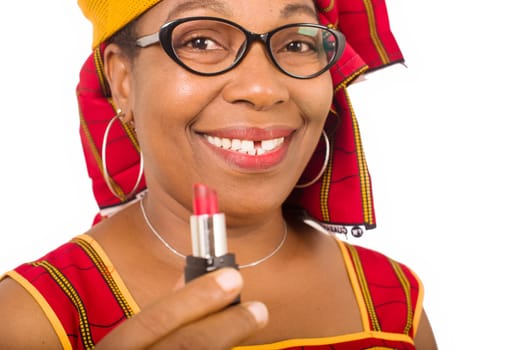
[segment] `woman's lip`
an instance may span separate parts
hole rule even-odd
[[[201,135],[201,140],[212,152],[220,157],[230,166],[241,169],[245,171],[254,171],[265,170],[277,166],[284,158],[287,152],[293,130],[288,128],[284,129],[272,129],[270,133],[265,129],[260,129],[252,128],[243,130],[235,129],[224,130],[207,134]],[[253,140],[265,140],[278,138],[282,138],[285,140],[274,149],[262,154],[255,154],[251,155],[243,152],[222,148],[215,145],[206,140],[207,135],[218,137],[222,137],[234,139]]]

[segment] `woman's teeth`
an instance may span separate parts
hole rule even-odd
[[[217,147],[228,150],[242,153],[250,155],[261,155],[267,152],[274,150],[284,142],[284,138],[283,137],[272,139],[258,141],[250,140],[246,140],[223,138],[218,137],[214,136],[206,135],[206,140],[210,143]]]

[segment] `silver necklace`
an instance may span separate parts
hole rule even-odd
[[[161,243],[171,252],[175,255],[181,258],[185,259],[186,255],[182,254],[169,244],[158,232],[154,227],[149,219],[148,215],[146,213],[143,203],[143,199],[140,199],[140,205],[141,211],[145,222],[150,230]],[[287,226],[284,222],[284,228],[282,238],[278,245],[266,256],[260,259],[250,263],[239,265],[239,269],[253,267],[258,265],[264,262],[272,257],[281,249],[285,242],[287,238]]]

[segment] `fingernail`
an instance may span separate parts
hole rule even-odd
[[[216,276],[216,281],[221,287],[224,291],[229,292],[234,290],[238,290],[242,285],[242,279],[241,274],[234,270],[229,268],[219,270]]]
[[[267,308],[263,303],[259,302],[249,302],[242,305],[252,314],[256,321],[259,325],[264,325],[267,323],[268,319],[268,312]]]

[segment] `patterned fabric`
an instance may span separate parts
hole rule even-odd
[[[132,298],[109,260],[95,241],[86,235],[76,238],[36,261],[22,265],[7,275],[20,283],[38,301],[54,328],[64,349],[93,349],[95,345],[100,339],[121,322],[137,313],[139,309]]]
[[[104,44],[96,49],[83,66],[80,75],[80,81],[77,88],[77,96],[79,104],[80,122],[80,134],[88,173],[92,181],[92,190],[100,209],[117,206],[130,200],[126,195],[131,192],[138,178],[140,159],[140,149],[133,130],[129,126],[118,119],[113,126],[108,134],[106,157],[107,157],[107,168],[112,186],[118,197],[111,192],[104,179],[102,157],[102,146],[105,129],[110,121],[116,114],[113,106],[109,88],[104,76],[102,57]],[[143,178],[139,186],[140,192],[146,188],[145,181]],[[100,217],[96,217],[95,222],[99,221]]]
[[[19,282],[38,302],[53,326],[61,342],[64,349],[93,349],[96,343],[121,322],[139,312],[139,308],[101,247],[89,236],[81,235],[35,262],[22,265],[6,275]],[[353,246],[337,241],[340,248],[360,311],[363,331],[358,333],[331,337],[284,340],[276,343],[262,345],[237,347],[236,350],[293,349],[317,350],[326,349],[414,349],[413,340],[421,315],[423,291],[420,281],[407,267],[377,252],[357,246]]]
[[[303,190],[296,190],[292,197],[293,201],[305,209],[309,215],[323,223],[325,228],[331,232],[348,234],[348,226],[363,225],[367,228],[374,228],[376,224],[371,183],[355,114],[352,108],[346,87],[362,73],[369,69],[375,69],[403,60],[400,50],[390,30],[385,2],[368,0],[316,0],[320,23],[339,29],[344,33],[348,44],[343,56],[331,70],[334,92],[334,101],[325,128],[332,141],[332,150],[327,169],[320,181]],[[306,178],[313,178],[319,169],[319,165],[306,169]],[[313,156],[312,163],[321,164],[324,154],[321,150]]]
[[[339,29],[345,34],[347,41],[345,52],[339,61],[330,71],[333,81],[334,97],[332,107],[325,128],[332,144],[328,167],[321,179],[308,188],[295,190],[287,201],[288,205],[304,209],[307,214],[324,225],[327,230],[337,233],[346,233],[355,225],[362,225],[369,229],[376,226],[371,184],[355,115],[345,88],[366,70],[375,69],[404,60],[390,29],[384,0],[316,0],[320,23]],[[102,55],[104,44],[96,47],[82,68],[77,89],[81,126],[80,132],[87,168],[92,181],[94,196],[101,210],[95,221],[99,220],[108,212],[115,211],[133,199],[126,196],[133,188],[138,177],[140,160],[139,146],[131,128],[119,122],[114,125],[109,134],[107,148],[107,166],[113,187],[119,196],[114,196],[105,183],[102,168],[101,153],[104,130],[115,114],[110,92],[102,72]],[[315,177],[321,167],[325,155],[322,140],[302,178],[302,183]],[[147,187],[143,179],[139,186],[139,192]]]

